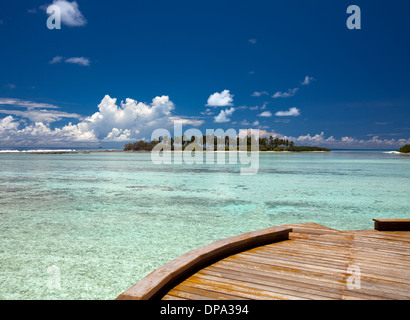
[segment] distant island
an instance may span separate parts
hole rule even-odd
[[[406,145],[404,146],[397,151],[397,152],[402,153],[410,153],[410,145]]]
[[[294,142],[284,139],[274,138],[271,136],[268,138],[259,138],[259,151],[290,152],[331,152],[330,149],[312,146],[296,146]],[[200,140],[200,139],[193,137],[187,141],[187,139],[178,137],[174,138],[165,137],[158,140],[155,140],[148,142],[142,140],[132,143],[127,143],[124,147],[124,151],[151,151],[156,146],[161,143],[168,146],[171,145],[171,150],[174,150],[174,145],[182,146],[182,151],[190,144]],[[202,142],[210,141],[214,141],[214,150],[218,150],[219,145],[219,150],[224,148],[225,151],[233,151],[238,150],[238,148],[234,149],[229,145],[233,138],[225,137],[225,144],[212,135],[212,137],[202,136]],[[248,151],[251,151],[251,137],[238,138],[236,142],[237,147],[240,145],[240,139],[247,139]],[[202,149],[206,152],[206,147]]]

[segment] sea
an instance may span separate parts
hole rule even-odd
[[[340,230],[373,229],[373,218],[410,218],[410,157],[383,150],[334,150],[330,153],[259,153],[259,172],[254,175],[240,175],[241,164],[154,164],[149,153],[103,152],[70,152],[59,154],[46,154],[48,150],[40,150],[41,154],[27,150],[3,150],[0,154],[0,300],[112,300],[152,271],[182,254],[217,240],[273,226],[300,223],[315,223]]]

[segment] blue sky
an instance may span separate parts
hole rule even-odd
[[[258,0],[126,1],[54,0],[55,4],[61,6],[62,18],[61,30],[49,30],[46,24],[48,17],[46,9],[53,1],[5,1],[0,2],[0,34],[2,46],[0,52],[0,147],[43,147],[120,146],[127,142],[150,137],[154,129],[171,128],[174,120],[184,121],[184,130],[193,127],[205,133],[205,129],[260,129],[262,134],[291,138],[298,145],[317,145],[335,148],[395,148],[410,142],[410,18],[410,2],[395,0],[351,1],[300,0],[290,1]],[[361,8],[361,30],[348,30],[346,8],[354,4]]]

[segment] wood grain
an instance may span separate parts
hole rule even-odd
[[[410,220],[375,219],[375,230],[340,231],[312,223],[287,225],[263,230],[219,241],[190,252],[159,268],[118,297],[118,299],[209,300],[395,300],[410,300],[410,231],[406,228]],[[350,286],[352,277],[360,281],[360,285]]]
[[[229,256],[199,271],[168,292],[163,299],[168,299],[177,293],[183,285],[184,294],[190,293],[191,288],[201,289],[201,299],[211,299],[218,292],[245,299],[284,300],[410,300],[410,238],[407,232],[383,232],[371,230],[351,231],[343,232],[313,224],[287,225],[294,230],[289,236],[289,240],[266,245]],[[348,278],[353,275],[349,271],[350,265],[360,269],[360,288],[348,289]]]

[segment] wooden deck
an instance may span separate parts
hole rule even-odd
[[[389,231],[367,230],[342,232],[312,223],[290,225],[259,231],[263,244],[258,241],[248,242],[257,234],[253,233],[224,240],[189,253],[150,274],[118,297],[118,299],[213,300],[245,300],[249,299],[268,300],[344,300],[359,299],[372,300],[377,299],[410,300],[410,229],[404,226],[407,220],[375,220],[375,227],[387,224],[387,230],[397,229],[402,231]],[[226,250],[238,241],[242,241],[233,254]],[[211,258],[213,251],[222,247],[216,259]]]

